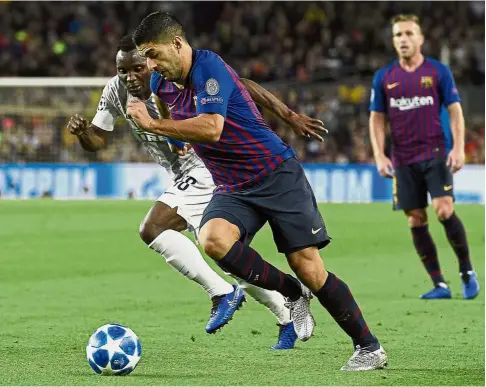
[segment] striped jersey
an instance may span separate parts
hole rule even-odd
[[[155,161],[160,165],[165,168],[171,177],[173,178],[180,174],[188,171],[197,166],[203,166],[202,162],[193,150],[189,152],[184,156],[180,157],[171,152],[167,142],[167,138],[163,136],[150,133],[138,127],[135,121],[127,116],[127,104],[130,96],[125,86],[116,75],[106,84],[99,102],[96,114],[91,123],[103,130],[109,131],[113,131],[117,120],[121,115],[128,122],[133,136],[144,146]],[[148,112],[152,118],[159,118],[158,111],[152,96],[145,102]]]
[[[406,165],[447,155],[452,147],[452,139],[447,108],[450,104],[461,101],[450,68],[435,59],[425,57],[423,62],[414,72],[408,72],[401,67],[398,60],[387,66],[378,70],[374,75],[371,96],[370,111],[386,113],[391,128],[392,150],[392,161],[394,166]]]
[[[188,88],[181,89],[169,82],[165,81],[161,75],[156,73],[152,74],[151,84],[152,92],[168,105],[172,119],[183,119],[206,113],[219,114],[225,118],[224,128],[219,141],[211,144],[192,144],[193,148],[211,173],[217,187],[215,192],[231,192],[250,186],[271,172],[284,161],[295,156],[294,150],[280,139],[277,135],[264,121],[249,93],[242,84],[237,73],[216,54],[206,50],[193,50],[193,62],[188,77]]]

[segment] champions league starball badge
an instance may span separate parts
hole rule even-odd
[[[207,94],[212,95],[216,95],[219,91],[219,85],[217,81],[213,78],[211,78],[207,80],[206,85],[206,90]]]

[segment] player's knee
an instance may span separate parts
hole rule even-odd
[[[210,257],[217,260],[222,259],[227,253],[231,247],[228,248],[225,242],[223,237],[215,235],[210,235],[205,238],[203,242],[201,243],[206,254]]]
[[[141,223],[139,229],[139,234],[142,240],[148,245],[154,241],[160,234],[167,230],[182,231],[187,229],[187,222],[177,212],[177,208],[172,208],[165,204],[166,203],[157,202],[152,208]]]
[[[442,198],[434,199],[433,202],[434,209],[439,220],[443,220],[447,219],[452,215],[454,211],[452,198],[446,197],[447,198]]]
[[[415,210],[411,210],[405,211],[405,215],[407,216],[408,222],[409,227],[422,227],[426,225],[428,221],[427,216],[425,209],[413,209]]]
[[[228,252],[238,239],[239,231],[237,227],[224,220],[214,219],[205,224],[200,231],[198,239],[206,254],[216,260],[222,259]]]
[[[201,244],[206,254],[210,257],[216,260],[223,259],[229,251],[236,241],[226,235],[219,233],[209,233],[207,234],[203,235],[203,239],[199,238]]]
[[[157,237],[159,235],[166,230],[151,222],[147,220],[145,220],[141,222],[139,229],[139,235],[142,240],[148,245],[154,241]]]

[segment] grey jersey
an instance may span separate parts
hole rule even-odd
[[[133,136],[145,147],[156,162],[166,169],[172,177],[198,166],[205,166],[192,149],[184,156],[177,156],[171,152],[165,137],[147,132],[137,126],[134,120],[128,118],[126,113],[129,94],[126,88],[116,75],[106,84],[99,102],[96,115],[93,119],[92,124],[102,129],[108,131],[113,131],[116,120],[121,116],[129,123]],[[145,103],[148,111],[151,117],[158,119],[159,115],[152,95]]]

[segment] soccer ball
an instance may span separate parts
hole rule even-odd
[[[129,328],[119,324],[106,324],[97,329],[91,337],[86,348],[87,357],[90,367],[97,373],[103,375],[126,375],[133,371],[137,365],[141,357],[141,344],[139,339],[135,333]]]

